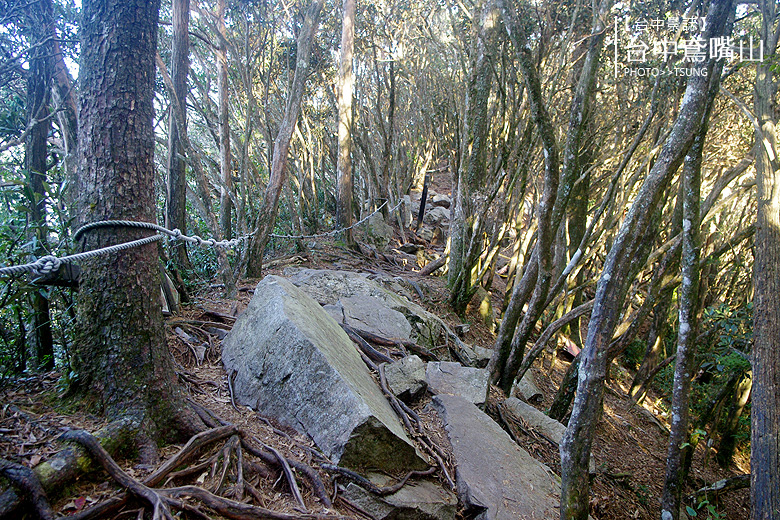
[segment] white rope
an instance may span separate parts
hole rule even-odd
[[[59,258],[52,255],[47,255],[40,258],[33,262],[21,265],[0,268],[0,276],[18,275],[29,272],[36,276],[42,276],[57,271],[63,263],[72,262],[114,252],[116,252],[151,243],[162,239],[163,235],[155,235],[149,237],[94,250],[66,256]]]
[[[73,242],[77,242],[83,234],[94,229],[106,227],[123,227],[147,229],[161,233],[149,237],[89,251],[61,257],[46,255],[30,263],[14,266],[0,267],[0,276],[11,276],[30,273],[36,276],[43,276],[57,271],[63,263],[72,262],[128,249],[148,244],[162,239],[164,235],[168,235],[173,240],[179,240],[201,246],[205,246],[229,248],[237,245],[253,236],[256,232],[229,240],[204,239],[198,235],[186,236],[178,229],[171,230],[153,223],[124,220],[107,220],[94,222],[83,226],[74,233]],[[305,239],[332,236],[356,227],[364,223],[383,208],[387,204],[386,200],[373,212],[350,226],[315,235],[286,235],[270,234],[269,237],[289,239]],[[397,205],[388,211],[393,212],[401,206],[403,198]]]

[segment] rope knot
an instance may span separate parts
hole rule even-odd
[[[47,255],[40,258],[33,263],[34,274],[41,276],[57,271],[60,267],[62,263],[60,259],[51,255]]]
[[[183,234],[179,228],[174,228],[171,232],[172,241],[173,240],[181,240],[183,235]]]

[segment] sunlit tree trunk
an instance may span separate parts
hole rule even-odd
[[[464,155],[460,160],[451,225],[449,267],[450,300],[455,312],[462,314],[476,290],[474,286],[474,270],[476,266],[476,258],[482,247],[476,247],[470,242],[482,240],[475,226],[481,210],[478,197],[487,176],[487,159],[489,143],[489,123],[488,104],[493,82],[493,62],[496,58],[499,13],[494,0],[489,0],[479,4],[477,8],[479,23],[473,30],[473,55],[467,92],[464,140],[461,148]]]
[[[577,393],[571,417],[560,448],[562,473],[561,518],[583,520],[588,517],[589,491],[588,467],[592,442],[601,411],[606,373],[609,360],[608,351],[630,281],[629,276],[634,251],[639,247],[639,240],[646,235],[662,193],[681,164],[702,122],[707,100],[709,86],[715,64],[711,61],[699,66],[704,75],[690,77],[679,114],[665,143],[634,201],[607,256],[597,287],[594,306],[589,324],[587,339],[581,355]],[[714,0],[707,15],[705,39],[722,35],[732,6],[731,0]]]
[[[169,123],[167,195],[166,216],[166,227],[173,229],[177,228],[186,234],[186,169],[185,150],[181,135],[187,132],[186,100],[188,93],[189,53],[189,22],[190,0],[174,0],[172,4],[173,36],[171,59],[171,77],[180,112],[178,121],[172,105]],[[183,268],[189,265],[185,244],[182,240],[174,245],[172,257],[177,266]]]
[[[353,193],[353,183],[351,154],[352,150],[352,135],[353,117],[352,113],[354,82],[353,69],[354,28],[355,16],[355,0],[343,0],[343,8],[341,48],[337,89],[338,121],[337,197],[336,212],[336,220],[341,228],[347,228],[352,225],[353,217],[352,209]],[[344,239],[348,246],[354,246],[353,230],[349,229],[344,232]]]
[[[219,218],[220,232],[223,239],[232,239],[232,224],[233,202],[231,197],[233,190],[232,163],[229,109],[229,90],[227,52],[227,33],[225,21],[226,0],[219,0],[217,8],[218,29],[221,37],[216,52],[218,69],[217,84],[219,103],[219,128],[220,176],[221,180]]]
[[[276,218],[280,196],[287,174],[287,163],[291,140],[300,112],[306,78],[309,74],[309,65],[312,45],[319,23],[320,15],[323,5],[323,0],[313,0],[306,12],[303,25],[298,36],[296,66],[293,80],[287,100],[284,116],[277,136],[274,142],[272,163],[269,181],[255,225],[256,232],[252,237],[242,262],[246,266],[246,274],[251,277],[259,277],[261,273],[263,251],[267,243]]]
[[[678,519],[685,472],[683,462],[690,448],[688,429],[692,372],[694,363],[698,322],[697,311],[699,307],[699,264],[701,243],[700,234],[700,204],[702,155],[712,101],[717,93],[719,70],[710,87],[710,97],[700,130],[686,157],[681,180],[682,212],[682,244],[681,263],[682,279],[678,294],[678,327],[676,360],[672,396],[672,417],[666,462],[666,471],[662,499],[662,518]]]

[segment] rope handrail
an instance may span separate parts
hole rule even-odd
[[[148,237],[93,250],[60,257],[52,255],[46,255],[28,263],[14,266],[0,267],[0,276],[11,276],[30,273],[36,276],[43,276],[57,271],[63,263],[73,262],[141,246],[161,240],[165,234],[173,241],[179,240],[201,246],[221,247],[226,248],[235,246],[252,237],[258,230],[243,236],[228,240],[205,239],[197,235],[188,236],[182,233],[178,228],[171,230],[153,223],[127,220],[104,220],[87,224],[79,228],[73,235],[72,242],[76,242],[87,232],[94,229],[106,227],[123,227],[143,229],[148,229],[159,233]],[[350,226],[315,235],[289,235],[269,234],[270,238],[299,239],[317,238],[335,235],[354,228],[366,222],[386,205],[388,201],[384,201],[376,210]],[[403,204],[402,198],[397,205],[388,211],[393,212]]]

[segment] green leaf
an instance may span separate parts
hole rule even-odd
[[[693,507],[687,506],[686,507],[686,511],[689,516],[693,517],[697,517],[697,511],[692,508]]]

